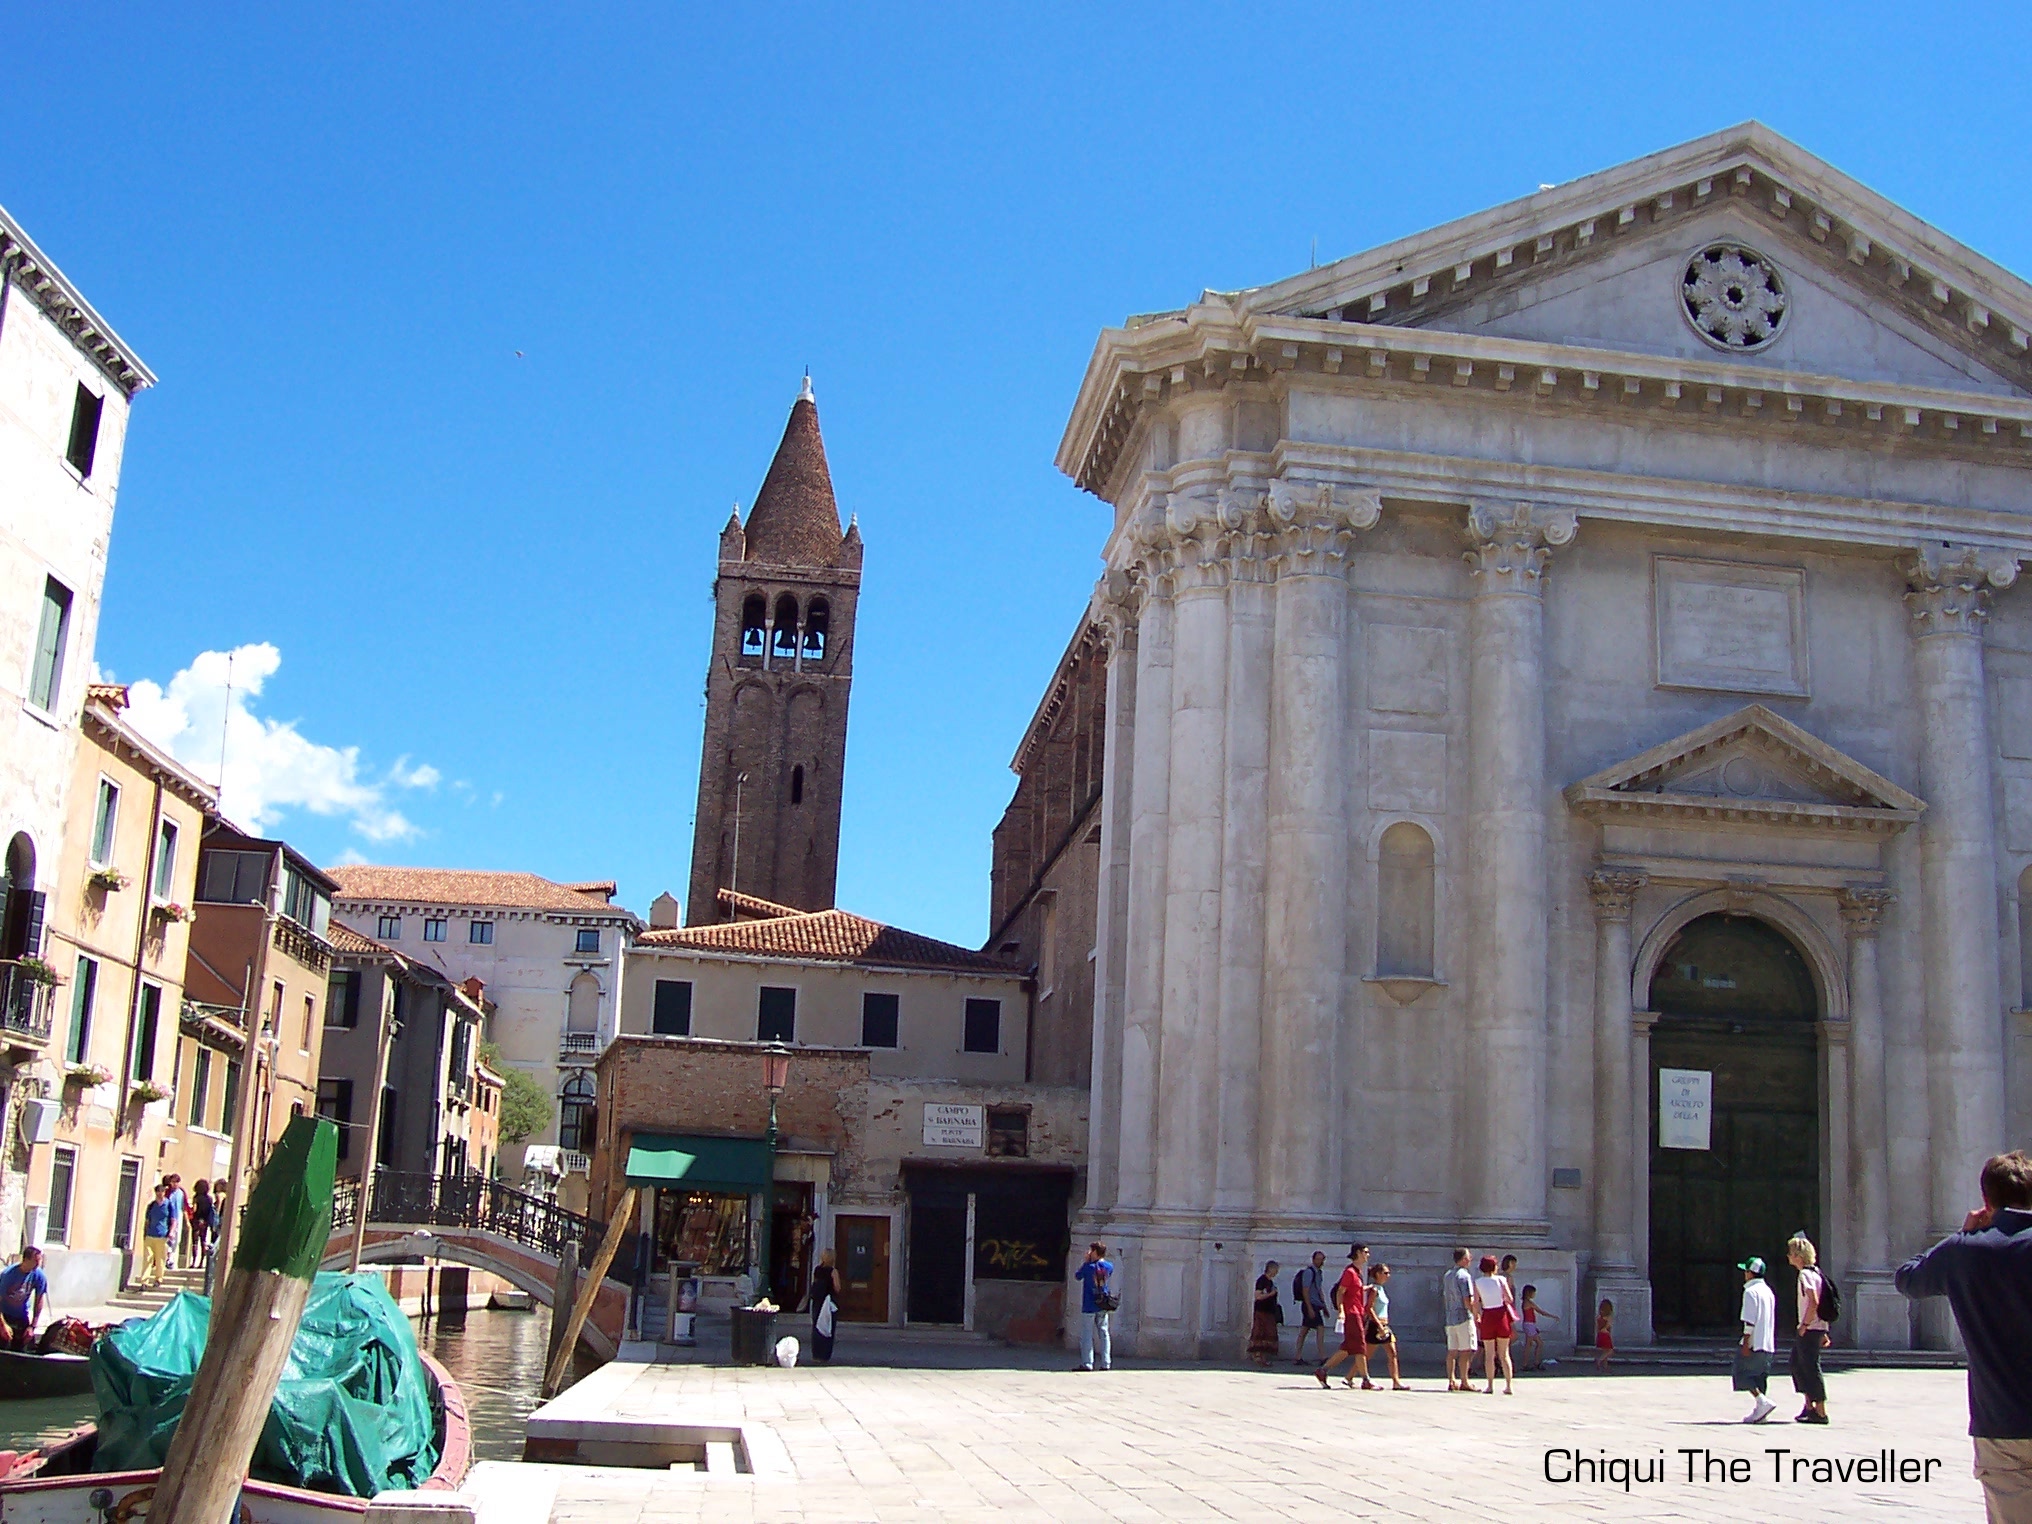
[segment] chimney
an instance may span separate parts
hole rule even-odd
[[[667,890],[658,896],[652,903],[649,910],[649,922],[651,929],[675,929],[680,923],[680,904]]]

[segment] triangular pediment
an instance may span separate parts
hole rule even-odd
[[[1719,360],[1786,372],[2006,395],[2032,394],[2032,287],[1767,129],[1752,123],[1582,179],[1238,296],[1242,311],[1528,340],[1677,359]],[[1714,244],[1744,248],[1767,264],[1785,308],[1775,335],[1735,348],[1702,335],[1683,298],[1690,261]]]
[[[1916,796],[1762,705],[1752,705],[1578,781],[1565,791],[1570,805],[1583,815],[1673,817],[1709,822],[1718,818],[1846,829],[1898,830],[1917,819],[1926,807]]]

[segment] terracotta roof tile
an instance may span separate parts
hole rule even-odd
[[[794,404],[783,435],[745,525],[747,561],[824,568],[837,562],[843,539],[838,509],[815,408],[808,389]]]
[[[328,926],[326,939],[339,956],[396,956],[394,950],[379,942],[365,936],[337,920],[332,920]]]
[[[530,909],[633,916],[624,907],[608,903],[603,896],[522,872],[345,865],[326,870],[339,886],[337,898],[389,903]]]
[[[717,891],[717,901],[721,906],[752,919],[766,919],[804,914],[797,908],[723,888]]]
[[[986,954],[912,933],[837,909],[785,914],[766,919],[653,931],[638,937],[638,946],[692,949],[890,967],[910,967],[1019,976],[1022,970]]]

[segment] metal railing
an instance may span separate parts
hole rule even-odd
[[[443,1175],[377,1170],[368,1221],[436,1227],[461,1227],[494,1233],[548,1256],[558,1257],[567,1244],[577,1244],[582,1264],[590,1259],[605,1234],[606,1224],[562,1208],[554,1202],[477,1174]],[[335,1233],[353,1226],[362,1190],[358,1178],[338,1181],[334,1193],[332,1228]],[[633,1232],[617,1254],[616,1264],[633,1264]]]
[[[8,1031],[28,1036],[39,1042],[49,1039],[53,1024],[53,986],[45,980],[31,976],[29,969],[18,961],[8,960],[0,963],[0,1026]]]

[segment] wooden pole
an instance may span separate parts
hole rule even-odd
[[[567,1242],[562,1248],[553,1288],[552,1311],[545,1362],[546,1373],[554,1361],[570,1309],[576,1302],[579,1266],[577,1242]]]
[[[393,1014],[394,981],[399,970],[392,963],[384,975],[376,1069],[373,1084],[368,1132],[360,1179],[360,1190],[349,1255],[348,1271],[358,1274],[364,1247],[364,1238],[369,1218],[378,1159],[378,1148],[385,1083],[395,1029]]]
[[[546,1400],[556,1395],[568,1370],[578,1337],[597,1297],[607,1271],[627,1230],[637,1195],[637,1187],[630,1185],[625,1189],[607,1226],[604,1237],[572,1307],[568,1323],[553,1355],[540,1394]]]
[[[249,1199],[241,1238],[221,1293],[214,1301],[207,1345],[163,1466],[149,1511],[153,1524],[217,1524],[231,1519],[283,1371],[329,1234],[336,1161],[337,1130],[329,1120],[302,1116],[293,1119],[271,1154]]]

